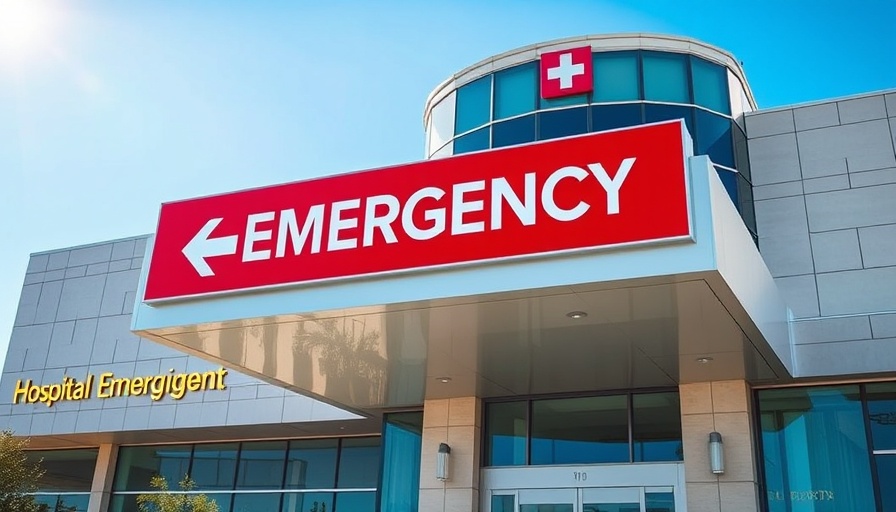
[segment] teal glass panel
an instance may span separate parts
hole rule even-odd
[[[591,131],[595,132],[639,125],[643,123],[641,104],[621,104],[619,105],[600,105],[590,107],[591,113]]]
[[[732,131],[732,121],[728,118],[699,109],[694,109],[696,126],[695,145],[696,154],[709,156],[713,163],[731,168],[735,168]]]
[[[866,393],[868,404],[868,415],[874,450],[896,450],[896,383],[880,383],[878,384],[867,384]]]
[[[238,493],[233,495],[233,502],[231,512],[246,512],[275,511],[281,508],[281,493],[248,493],[242,494]]]
[[[515,499],[514,495],[493,495],[491,502],[491,512],[515,512]]]
[[[583,505],[583,512],[640,512],[640,503],[605,503],[595,504],[587,503]]]
[[[381,437],[367,437],[365,438],[346,438],[342,440],[337,481],[337,488],[377,488],[381,456]]]
[[[886,511],[891,511],[896,510],[896,485],[892,485],[896,480],[896,455],[890,454],[882,455],[875,455],[878,485],[880,494],[881,510]]]
[[[486,410],[486,465],[492,466],[526,465],[527,415],[527,402],[518,401],[516,402],[489,403]]]
[[[68,450],[31,451],[25,452],[30,462],[39,463],[45,473],[38,483],[38,492],[90,492],[98,451],[97,449],[74,449]]]
[[[230,490],[234,489],[237,460],[238,443],[223,443],[219,444],[200,444],[195,446],[190,477],[196,482],[196,490]]]
[[[687,68],[687,56],[680,54],[649,52],[643,52],[642,57],[643,61],[644,85],[645,100],[667,102],[690,103],[690,99]]]
[[[335,508],[334,512],[376,512],[376,492],[341,492],[336,494]]]
[[[409,412],[407,413],[395,413],[386,415],[383,433],[383,465],[380,492],[380,511],[417,512],[419,496],[421,449],[422,443],[422,412]]]
[[[645,495],[645,506],[646,512],[675,512],[674,494],[671,492],[647,492]]]
[[[539,109],[557,108],[560,107],[585,104],[588,103],[588,95],[586,94],[567,96],[549,99],[539,98]]]
[[[459,137],[454,140],[453,153],[456,155],[481,150],[488,149],[490,140],[488,127],[486,127],[463,136]]]
[[[491,74],[465,85],[457,90],[455,125],[455,135],[471,130],[488,122],[491,110]]]
[[[573,512],[574,508],[572,504],[522,504],[520,507],[520,512]]]
[[[290,448],[288,457],[285,484],[285,489],[326,489],[335,487],[338,446],[338,439],[322,439],[312,440],[298,440],[290,442]]]
[[[727,72],[725,68],[696,57],[690,57],[694,96],[694,103],[723,114],[730,114],[730,104],[728,87]]]
[[[236,489],[279,489],[283,484],[283,475],[286,457],[287,447],[287,441],[278,442],[255,442],[243,443],[240,452],[240,458],[238,468]]]
[[[765,390],[759,391],[759,405],[761,417],[761,437],[769,512],[789,512],[793,511],[834,512],[849,510],[853,512],[870,512],[876,509],[862,407],[858,386],[840,386]]]
[[[334,493],[283,493],[281,512],[334,512]]]
[[[531,464],[576,464],[630,462],[629,443],[628,402],[626,394],[594,397],[544,400],[532,401]]]
[[[140,512],[137,502],[137,494],[120,494],[112,496],[108,510],[111,512]],[[223,493],[216,492],[212,493],[204,493],[207,498],[216,503],[220,512],[229,512],[230,510],[233,494],[229,493]],[[271,510],[277,510],[276,508]]]
[[[544,112],[538,113],[538,140],[545,140],[587,133],[588,131],[588,107],[575,108]]]
[[[142,491],[151,490],[150,483],[151,478],[157,474],[165,477],[171,488],[177,488],[177,484],[188,474],[192,449],[192,445],[177,445],[165,446],[154,446],[121,447],[119,451],[119,455],[116,467],[116,475],[113,488],[118,491]]]
[[[632,427],[634,462],[679,461],[683,460],[682,432],[681,427],[679,394],[675,392],[661,393],[638,394],[632,395],[633,423]]]
[[[492,147],[496,148],[526,143],[531,142],[535,140],[536,120],[536,114],[520,117],[506,121],[495,123],[492,127]]]
[[[538,62],[532,62],[497,72],[494,76],[494,119],[498,120],[534,111],[536,106],[538,75]]]
[[[606,52],[593,54],[593,67],[594,85],[593,102],[635,101],[640,99],[638,52]]]
[[[35,496],[35,501],[38,505],[39,512],[87,512],[90,497],[89,494],[80,494],[76,495],[68,494],[45,494]]]

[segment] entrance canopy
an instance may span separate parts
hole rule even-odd
[[[145,263],[132,328],[139,335],[356,411],[421,404],[424,399],[469,396],[490,397],[664,386],[721,379],[780,380],[792,375],[788,312],[761,257],[707,157],[690,157],[684,123],[677,121],[405,166],[163,205],[159,228]]]

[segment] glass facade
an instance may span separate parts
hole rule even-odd
[[[155,474],[165,476],[170,488],[176,490],[178,482],[187,474],[196,482],[195,492],[205,494],[218,504],[220,512],[271,511],[307,512],[312,510],[334,512],[375,512],[380,477],[381,441],[379,437],[266,441],[185,445],[121,447],[119,453],[110,512],[137,512],[137,495],[153,492],[148,483]]]
[[[683,460],[679,401],[677,391],[651,393],[617,394],[583,397],[527,400],[488,403],[485,412],[485,466],[540,465],[675,461]]]
[[[538,63],[534,61],[497,71],[464,85],[457,90],[453,155],[592,132],[684,118],[694,142],[695,154],[708,154],[721,175],[737,174],[737,177],[724,176],[727,191],[755,239],[756,226],[752,204],[752,188],[746,152],[746,140],[742,130],[731,115],[728,73],[725,67],[694,55],[658,51],[633,50],[629,51],[605,51],[592,53],[594,88],[592,93],[545,100],[540,97]],[[432,154],[443,148],[430,148]]]
[[[896,383],[863,384],[762,390],[757,392],[761,427],[761,441],[766,505],[769,512],[884,511],[896,510],[896,488],[891,484],[896,478]]]
[[[380,490],[380,511],[416,512],[418,507],[420,480],[420,465],[422,445],[423,412],[408,412],[406,413],[395,413],[386,415],[383,433],[383,467]]]
[[[41,461],[41,467],[45,472],[38,484],[38,491],[35,495],[35,500],[38,504],[42,512],[86,512],[90,495],[90,490],[96,464],[98,449],[73,449],[71,450],[30,451],[26,453],[29,462],[36,462]]]

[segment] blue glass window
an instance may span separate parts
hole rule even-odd
[[[532,62],[497,72],[494,76],[495,84],[494,119],[498,120],[534,111],[536,106],[538,75],[538,62]]]
[[[234,488],[237,459],[238,443],[228,443],[224,444],[204,444],[196,445],[194,449],[191,476],[196,483],[196,490],[223,489],[229,490]]]
[[[533,114],[498,123],[495,123],[492,127],[492,147],[496,148],[535,141],[535,132],[536,116]]]
[[[694,103],[699,105],[724,114],[730,114],[730,104],[728,90],[727,72],[725,68],[719,65],[711,63],[699,58],[690,56],[694,95]]]
[[[325,492],[316,492],[312,493],[284,493],[283,498],[281,512],[306,512],[314,510],[318,512],[327,511],[333,511],[334,494]],[[221,509],[222,512],[228,509]]]
[[[629,445],[628,402],[626,394],[608,396],[532,401],[531,441],[531,464],[575,464],[625,462],[630,461]]]
[[[679,396],[677,392],[661,393],[637,394],[632,396],[633,421],[632,430],[634,449],[634,462],[679,461],[683,460],[682,434]]]
[[[386,414],[383,435],[383,466],[380,493],[380,511],[417,512],[418,508],[421,452],[422,442],[422,412]]]
[[[567,96],[549,99],[539,98],[539,108],[544,109],[584,104],[588,103],[588,95],[586,94]]]
[[[687,128],[693,138],[695,133],[693,115],[694,108],[682,106],[670,105],[644,104],[645,122],[650,123],[684,118]]]
[[[742,173],[737,172],[737,189],[738,209],[745,224],[756,239],[757,228],[755,217],[755,211],[754,207],[752,186],[745,178]]]
[[[258,442],[244,443],[240,452],[236,486],[237,489],[264,489],[279,488],[283,482],[283,474],[287,449],[287,441],[279,442]],[[279,499],[276,506],[279,507]]]
[[[486,413],[486,437],[487,441],[486,464],[492,466],[526,465],[527,413],[527,402],[521,401],[489,404]]]
[[[331,488],[335,487],[338,446],[338,440],[334,439],[312,439],[291,441],[286,469],[285,489],[300,489]]]
[[[588,107],[558,110],[539,113],[538,126],[538,140],[544,140],[586,133],[588,132]]]
[[[454,144],[454,154],[456,155],[480,150],[489,149],[489,128],[486,127],[455,139]]]
[[[376,508],[376,492],[342,492],[336,494],[336,504],[334,512],[375,512]]]
[[[707,154],[715,164],[721,165],[731,168],[735,167],[731,126],[732,120],[700,109],[695,109],[696,123],[696,133],[695,148],[696,154]]]
[[[370,437],[368,438],[347,438],[342,441],[338,471],[337,488],[377,488],[378,472],[370,469],[380,467],[380,437]]]
[[[591,113],[591,131],[600,131],[635,126],[643,123],[642,114],[642,106],[639,104],[623,104],[619,105],[612,105],[594,106],[590,107]]]
[[[491,74],[463,86],[457,90],[455,128],[455,134],[459,134],[480,126],[488,122],[491,110],[490,106],[491,94]]]
[[[736,169],[749,181],[751,181],[751,176],[748,155],[748,149],[746,136],[737,123],[732,123],[732,132],[734,144],[734,150]]]
[[[594,102],[632,101],[640,99],[638,56],[637,52],[607,52],[593,54]]]
[[[862,406],[858,386],[825,387],[764,390],[759,392],[762,448],[768,506],[769,512],[786,512],[798,510],[812,510],[816,512],[839,512],[846,508],[853,512],[872,512],[876,508]]]
[[[152,477],[157,474],[165,477],[171,488],[176,488],[177,484],[188,474],[192,450],[192,445],[178,445],[166,446],[153,446],[121,447],[116,467],[116,475],[113,490],[128,491],[144,491],[151,490],[149,484]]]
[[[730,198],[735,206],[739,206],[738,182],[737,173],[724,169],[716,167],[716,170]]]
[[[249,493],[247,494],[237,494],[233,496],[233,508],[231,512],[277,511],[281,505],[281,493]]]
[[[690,99],[687,68],[687,57],[682,54],[651,52],[643,52],[644,95],[646,100],[667,102],[690,103]]]

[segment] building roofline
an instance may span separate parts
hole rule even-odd
[[[889,88],[880,90],[860,93],[817,100],[813,100],[787,105],[762,109],[746,113],[747,116],[758,115],[762,114],[807,107],[815,106],[829,103],[859,99],[876,96],[880,96],[892,94],[896,94],[896,88]]]

